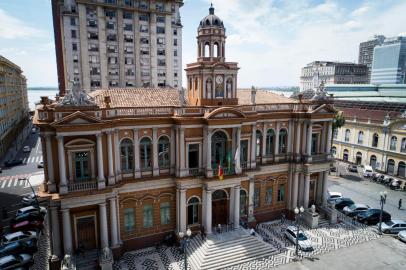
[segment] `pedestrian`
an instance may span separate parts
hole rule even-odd
[[[398,208],[400,210],[402,206],[402,199],[399,199]]]
[[[255,230],[252,228],[251,227],[250,234],[250,235],[255,236]]]

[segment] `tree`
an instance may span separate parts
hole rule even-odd
[[[332,127],[332,133],[331,142],[331,146],[333,146],[333,139],[335,131],[341,127],[345,125],[345,119],[342,112],[338,111],[337,111],[333,120]]]

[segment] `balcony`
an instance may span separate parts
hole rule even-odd
[[[90,180],[92,181],[78,182],[73,182],[68,184],[68,191],[70,192],[74,192],[88,190],[92,190],[97,189],[97,181],[95,180]]]
[[[235,166],[233,164],[232,166],[228,168],[229,167],[223,167],[223,176],[235,175],[236,174],[235,170]],[[218,175],[218,171],[219,173],[218,167],[215,169],[213,169],[213,177],[217,177]]]

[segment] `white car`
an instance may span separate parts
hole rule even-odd
[[[36,205],[37,201],[36,198],[36,194],[31,193],[27,195],[22,198],[22,203],[25,207],[26,206]]]
[[[339,198],[343,198],[342,194],[340,192],[336,192],[328,191],[327,196],[328,196],[327,198],[327,202],[331,204],[336,202],[335,201]]]
[[[0,269],[5,269],[3,270],[12,269],[27,269],[25,268],[33,263],[33,259],[32,255],[27,254],[23,253],[24,254],[11,255],[5,256],[0,258]]]
[[[26,206],[28,207],[20,208],[21,209],[17,210],[16,215],[17,216],[27,213],[36,212],[38,212],[38,208],[33,206]],[[40,207],[40,213],[43,215],[45,215],[47,211],[45,207]]]
[[[368,165],[365,165],[363,171],[363,176],[368,178],[373,176],[374,172],[372,167]]]
[[[31,150],[32,149],[28,146],[24,146],[23,151],[24,152],[30,152]]]
[[[355,217],[359,213],[367,211],[367,210],[371,208],[367,205],[363,204],[352,204],[354,205],[344,207],[343,210],[344,214],[345,214],[351,217]]]
[[[38,233],[34,231],[17,231],[19,232],[9,233],[11,234],[6,234],[2,237],[1,242],[3,245],[8,244],[13,242],[22,240],[27,239],[33,239],[38,240]]]
[[[311,242],[307,237],[302,230],[299,230],[298,243],[300,249],[304,251],[313,251],[314,249]],[[297,228],[294,226],[288,226],[284,233],[285,237],[289,240],[294,244],[296,244],[296,242]]]
[[[381,226],[382,230],[382,232],[387,233],[398,233],[401,231],[406,230],[406,222],[401,220],[389,220],[391,221],[383,222]]]
[[[406,230],[404,230],[398,233],[398,238],[402,241],[406,243]]]

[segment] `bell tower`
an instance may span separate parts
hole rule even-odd
[[[219,17],[215,15],[215,10],[212,4],[209,10],[209,14],[201,20],[198,28],[197,43],[197,62],[188,64],[186,69],[188,98],[190,104],[199,106],[204,105],[210,106],[233,105],[238,105],[237,92],[237,75],[239,68],[238,63],[232,62],[226,62],[225,53],[226,30],[222,21]]]

